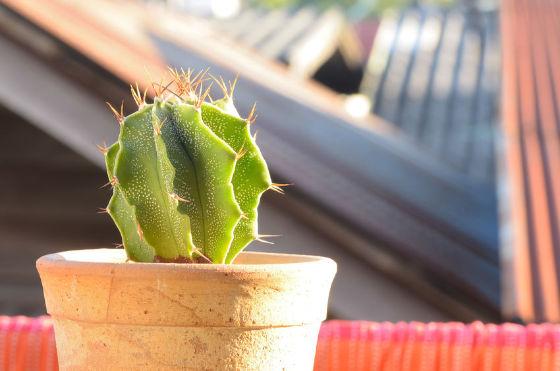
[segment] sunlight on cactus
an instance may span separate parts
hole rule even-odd
[[[120,125],[118,141],[108,148],[100,148],[105,156],[107,172],[114,193],[106,209],[119,229],[129,259],[139,262],[198,262],[229,263],[253,240],[262,238],[258,235],[257,209],[262,193],[269,189],[281,192],[280,184],[272,184],[266,163],[249,129],[255,118],[254,106],[246,120],[241,118],[233,104],[234,81],[227,86],[223,79],[212,78],[225,94],[223,98],[212,102],[209,97],[210,85],[204,90],[202,86],[208,79],[205,72],[194,75],[192,71],[170,70],[171,81],[166,85],[156,83],[153,103],[146,103],[146,91],[142,95],[137,87],[131,91],[139,109],[125,118],[121,107],[120,111],[110,106]]]

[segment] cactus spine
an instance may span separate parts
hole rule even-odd
[[[204,74],[193,75],[191,71],[183,72],[171,70],[172,80],[169,85],[156,91],[153,103],[147,104],[138,89],[132,89],[134,98],[139,107],[137,111],[126,117],[112,108],[120,125],[118,141],[104,151],[108,177],[114,191],[107,210],[121,233],[123,244],[129,258],[134,261],[143,262],[163,261],[168,262],[200,262],[206,260],[215,263],[229,263],[252,241],[258,238],[257,209],[262,193],[268,189],[278,189],[271,181],[267,165],[249,130],[254,114],[254,109],[246,120],[241,118],[233,105],[234,83],[229,90],[223,80],[216,80],[226,95],[222,99],[210,103],[205,101],[210,88],[203,93]]]

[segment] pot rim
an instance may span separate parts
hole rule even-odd
[[[248,251],[241,252],[232,264],[180,263],[140,263],[128,261],[124,249],[96,248],[98,249],[71,250],[63,251],[42,256],[37,260],[36,264],[38,271],[73,271],[83,269],[99,271],[109,271],[113,273],[117,270],[131,272],[156,273],[160,272],[207,273],[217,272],[224,273],[240,273],[283,272],[313,268],[326,269],[336,271],[336,262],[329,258],[320,256]]]

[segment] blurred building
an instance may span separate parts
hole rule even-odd
[[[257,246],[253,248],[331,256],[340,264],[330,307],[331,317],[380,320],[494,320],[519,316],[502,302],[498,207],[495,179],[499,146],[497,118],[499,44],[496,9],[458,6],[448,10],[416,6],[375,20],[350,23],[339,9],[316,10],[308,7],[289,10],[235,9],[221,21],[212,17],[207,5],[197,4],[124,1],[73,2],[50,0],[37,3],[9,0],[0,5],[0,89],[1,123],[10,134],[0,137],[0,232],[8,237],[0,241],[0,312],[34,314],[42,311],[39,283],[32,264],[40,254],[65,249],[108,245],[120,239],[109,218],[95,212],[108,201],[107,191],[97,188],[106,182],[101,158],[94,145],[115,140],[118,128],[103,103],[128,97],[128,85],[137,82],[146,88],[151,77],[164,75],[167,66],[206,69],[229,80],[239,75],[236,105],[245,114],[256,101],[258,109],[258,141],[276,180],[295,184],[284,197],[269,194],[264,198],[260,220],[262,233],[283,235],[274,246]],[[362,94],[344,98],[324,86],[343,92]],[[133,109],[132,99],[125,99],[125,108]]]

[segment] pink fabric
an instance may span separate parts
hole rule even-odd
[[[462,370],[506,371],[517,370],[560,370],[560,325],[546,324],[524,326],[513,324],[494,325],[475,322],[471,324],[453,323],[379,323],[363,321],[328,321],[323,324],[319,336],[315,366],[315,371],[332,370]],[[58,366],[51,319],[46,316],[37,318],[0,316],[0,370],[12,371],[27,370],[57,370]]]

